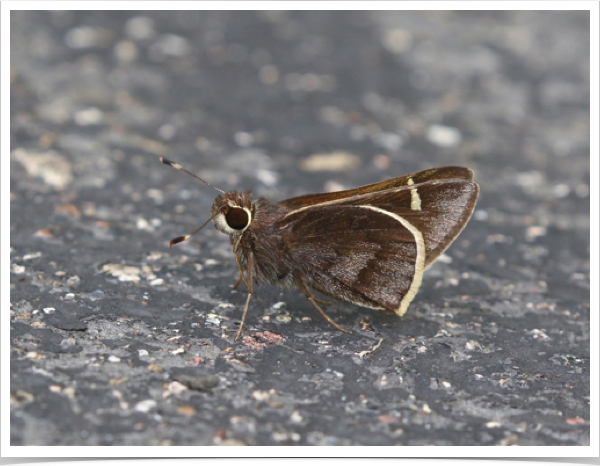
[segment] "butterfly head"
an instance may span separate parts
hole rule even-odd
[[[248,191],[239,194],[235,192],[225,193],[215,199],[211,211],[212,220],[216,228],[220,231],[230,236],[236,236],[242,234],[250,225],[252,221],[252,210],[251,193]]]

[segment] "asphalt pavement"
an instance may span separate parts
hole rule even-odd
[[[588,445],[590,441],[590,151],[589,13],[583,11],[229,12],[111,11],[13,11],[11,15],[10,318],[11,445]],[[243,288],[231,290],[238,276],[229,240],[210,225],[190,240],[169,248],[170,239],[193,231],[208,219],[216,191],[158,161],[161,156],[175,161],[224,190],[246,190],[275,201],[302,194],[350,188],[441,165],[463,165],[472,168],[482,193],[472,220],[444,256],[426,272],[419,292],[403,318],[336,301],[326,309],[330,317],[355,335],[339,332],[322,319],[302,293],[262,285],[251,303],[242,340],[234,342],[245,300]]]

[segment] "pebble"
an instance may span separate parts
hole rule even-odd
[[[188,387],[182,383],[178,381],[173,381],[168,384],[167,391],[168,394],[180,394],[190,389]]]
[[[22,149],[17,149],[11,154],[11,158],[18,160],[23,165],[29,176],[41,178],[46,184],[58,190],[63,190],[73,181],[72,166],[65,156],[55,151],[41,152],[35,152]]]
[[[339,151],[331,153],[314,154],[300,161],[300,168],[305,171],[313,172],[326,171],[348,171],[356,169],[360,166],[360,160],[356,155],[346,152]]]
[[[141,412],[148,412],[153,409],[157,407],[157,402],[151,399],[147,399],[139,402],[135,405],[134,410]]]
[[[143,16],[137,16],[128,20],[125,26],[125,33],[130,37],[135,40],[146,40],[150,39],[155,36],[156,32],[154,28],[154,22],[151,18]]]
[[[86,126],[97,125],[101,123],[104,117],[104,113],[99,109],[95,107],[91,107],[86,109],[81,110],[75,113],[74,118],[74,122],[79,126]]]
[[[182,405],[177,407],[177,412],[185,416],[192,416],[196,414],[196,410],[191,406],[187,405]]]
[[[67,285],[70,287],[77,287],[81,282],[81,280],[79,276],[75,275],[70,277],[69,277],[67,281]]]
[[[191,389],[196,390],[204,391],[208,391],[217,386],[220,382],[220,378],[216,375],[206,375],[196,376],[184,374],[180,374],[175,376],[174,377],[178,382],[184,384]]]
[[[427,140],[438,147],[455,147],[459,145],[462,139],[462,136],[459,130],[455,128],[439,125],[431,125],[427,132]]]
[[[82,26],[80,27],[72,28],[65,34],[65,42],[68,47],[75,49],[95,48],[96,47],[103,48],[109,45],[112,40],[113,35],[111,31],[105,29],[88,26]]]

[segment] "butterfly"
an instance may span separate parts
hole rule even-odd
[[[473,181],[473,171],[465,167],[449,166],[428,169],[403,176],[339,192],[310,194],[276,202],[261,197],[254,199],[251,192],[225,192],[171,161],[161,158],[162,162],[193,176],[221,193],[214,201],[209,219],[193,233],[172,239],[171,246],[189,238],[211,221],[218,230],[229,236],[240,276],[233,288],[244,282],[248,292],[236,341],[240,338],[255,284],[268,284],[301,291],[325,319],[336,328],[347,333],[353,333],[338,325],[325,313],[319,304],[327,304],[313,295],[315,291],[337,300],[403,316],[421,284],[424,271],[446,250],[464,228],[472,214],[478,198],[479,188]]]

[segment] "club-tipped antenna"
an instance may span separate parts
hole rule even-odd
[[[206,226],[216,215],[220,213],[221,212],[217,212],[214,214],[205,222],[200,227],[190,234],[184,236],[180,236],[175,238],[170,241],[170,247],[171,247],[176,244],[180,243],[188,239],[192,236],[196,234]]]
[[[160,156],[160,161],[163,163],[188,174],[197,179],[205,184],[222,193],[225,194],[225,191],[222,190],[184,168],[180,165],[176,163],[166,159]],[[196,232],[192,234],[193,236]],[[187,237],[183,237],[186,238],[187,240]]]

